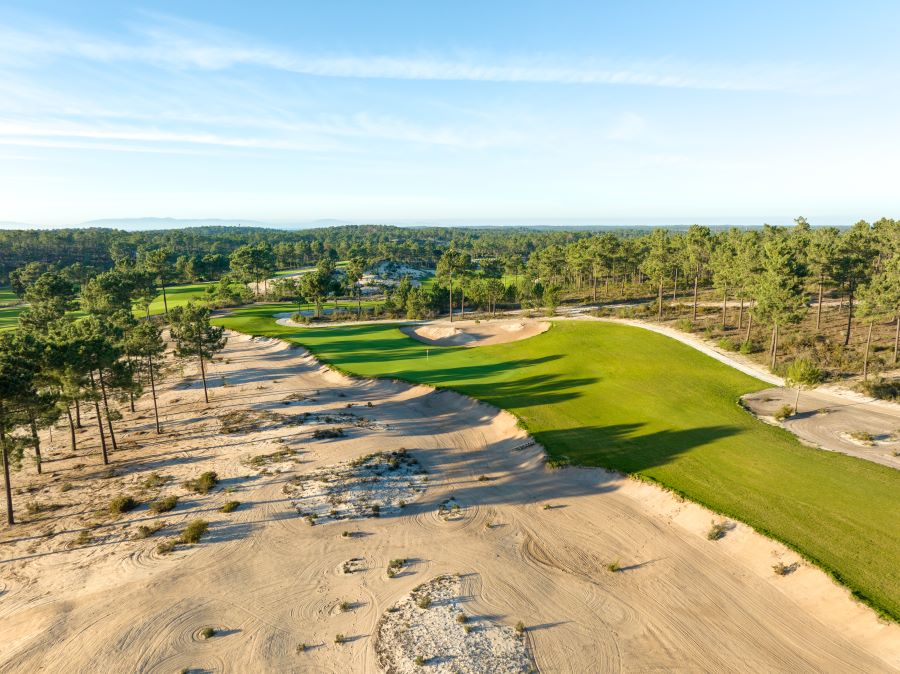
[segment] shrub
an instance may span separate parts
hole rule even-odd
[[[89,544],[92,540],[93,536],[89,530],[86,529],[81,531],[77,537],[76,536],[75,543],[78,545],[85,545]]]
[[[520,636],[524,634],[525,630],[525,626],[523,622],[522,621],[518,621],[515,626],[514,628],[516,633]]]
[[[202,519],[195,519],[189,523],[182,533],[179,541],[186,544],[196,544],[208,530],[208,522]]]
[[[204,627],[200,632],[200,636],[205,639],[209,639],[216,634],[216,630],[211,627]]]
[[[177,545],[177,541],[174,539],[170,539],[160,542],[157,546],[157,552],[161,554],[167,554],[173,551]]]
[[[490,478],[483,474],[478,477],[478,481],[481,482],[489,481]]]
[[[61,484],[59,490],[61,492],[66,492],[72,489],[73,485],[69,482],[64,482],[66,483]]]
[[[466,614],[461,612],[457,614],[455,619],[458,624],[464,624],[467,622],[467,618]]]
[[[431,606],[432,600],[429,594],[424,594],[419,596],[416,600],[416,604],[419,608],[423,609],[427,609]]]
[[[203,473],[198,477],[192,480],[188,480],[183,483],[184,488],[199,494],[207,494],[218,482],[218,476],[216,472],[212,471],[208,471]]]
[[[896,379],[887,379],[881,377],[869,382],[862,383],[861,387],[864,392],[873,397],[886,400],[896,400],[900,399],[900,380]]]
[[[343,536],[341,537],[348,538],[352,536],[352,535],[350,531],[344,530],[341,535]]]
[[[875,440],[874,436],[870,433],[866,431],[856,431],[849,434],[851,438],[863,444],[871,446],[875,444]]]
[[[121,496],[112,500],[109,505],[109,510],[111,514],[121,514],[132,510],[137,504],[131,496]]]
[[[619,560],[615,560],[610,562],[606,565],[606,569],[610,572],[614,573],[619,571],[621,568]]]
[[[683,318],[676,321],[676,328],[682,331],[689,333],[693,332],[693,322],[689,319]]]
[[[162,513],[170,511],[177,505],[178,497],[174,495],[170,495],[170,496],[151,502],[149,508],[156,513]]]
[[[166,522],[160,522],[151,526],[145,525],[140,525],[134,535],[133,538],[137,540],[144,539],[149,537],[166,526]]]
[[[230,513],[237,509],[240,505],[240,502],[235,500],[225,503],[219,510],[224,513]]]
[[[153,488],[161,486],[165,484],[171,480],[171,478],[162,476],[156,472],[152,472],[143,482],[143,486],[147,488]]]
[[[467,623],[468,624],[464,624],[463,628],[466,634],[469,634],[472,630],[473,629],[472,625]]]
[[[760,348],[757,344],[749,340],[744,342],[740,345],[739,350],[741,354],[747,355],[758,352]]]
[[[341,633],[339,633],[335,635],[334,639],[334,643],[340,645],[344,644],[346,641],[346,637]]]
[[[719,339],[717,343],[720,348],[727,351],[737,351],[739,348],[738,344],[730,337],[726,336]]]
[[[782,421],[789,417],[793,415],[794,409],[791,405],[787,404],[783,404],[774,414],[774,418],[779,421]]]
[[[338,607],[341,612],[345,612],[349,610],[350,606],[349,602],[345,601],[341,601],[338,605]]]
[[[342,428],[332,428],[328,429],[316,429],[313,433],[313,439],[334,439],[344,437],[344,432]]]
[[[426,662],[424,657],[421,655],[417,655],[415,658],[414,662],[416,666],[423,666]]]
[[[297,654],[300,654],[306,652],[307,648],[308,648],[306,643],[300,643],[299,645],[298,643],[296,650]]]
[[[728,529],[728,525],[725,521],[719,522],[712,521],[711,526],[707,533],[708,540],[714,541],[723,538]]]
[[[796,570],[798,565],[796,563],[792,564],[786,565],[782,562],[778,562],[772,567],[775,574],[781,576],[785,576],[791,573]]]

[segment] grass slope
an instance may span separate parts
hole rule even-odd
[[[554,460],[615,469],[653,480],[790,545],[850,587],[855,594],[886,615],[900,620],[900,508],[900,472],[873,463],[803,446],[787,431],[761,423],[737,405],[738,396],[767,386],[670,338],[636,328],[611,324],[557,322],[549,332],[521,342],[473,349],[425,347],[388,324],[302,329],[279,327],[270,318],[273,306],[247,307],[218,322],[238,331],[278,337],[301,343],[324,361],[352,374],[384,376],[452,388],[517,414]]]

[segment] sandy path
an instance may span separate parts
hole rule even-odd
[[[781,424],[808,444],[831,451],[836,451],[894,468],[900,468],[900,413],[892,406],[878,405],[866,400],[854,401],[823,388],[802,392],[799,405],[801,413],[785,419]],[[784,405],[794,406],[797,391],[789,389],[775,388],[748,395],[743,398],[748,408],[771,423],[779,423],[773,419],[774,413]],[[853,438],[851,434],[861,431],[869,433],[874,438],[871,444]]]
[[[797,555],[739,524],[718,542],[705,539],[712,514],[655,487],[595,469],[546,470],[539,446],[512,451],[526,439],[512,416],[451,392],[385,381],[350,380],[321,367],[303,351],[278,342],[232,335],[223,360],[212,368],[212,405],[205,410],[198,384],[171,386],[163,396],[167,408],[176,396],[182,406],[169,415],[168,428],[180,434],[159,442],[140,435],[135,441],[146,446],[113,455],[136,470],[120,479],[142,479],[151,468],[177,477],[174,483],[205,470],[217,470],[234,492],[184,498],[184,505],[160,518],[178,522],[203,514],[211,523],[210,536],[199,545],[161,557],[155,550],[157,539],[122,541],[115,534],[152,516],[142,508],[113,522],[110,541],[68,551],[57,536],[37,545],[34,535],[49,522],[43,519],[4,534],[0,548],[0,671],[126,671],[173,672],[187,667],[218,671],[377,672],[372,634],[382,613],[421,583],[443,573],[462,573],[469,612],[511,626],[521,619],[528,628],[527,637],[541,672],[649,671],[890,671],[900,667],[900,626],[884,624],[816,569],[805,565],[786,577],[774,576],[775,561],[794,562]],[[429,487],[397,516],[312,526],[299,518],[281,489],[288,478],[365,453],[406,448],[428,469]],[[389,427],[383,430],[352,428],[342,440],[314,441],[309,427],[258,429],[242,435],[223,434],[213,415],[250,407],[281,413],[346,411],[348,402]],[[240,463],[240,458],[286,446],[299,450],[300,463],[264,476]],[[459,520],[444,521],[437,506],[451,495],[463,506]],[[396,578],[387,578],[387,561],[401,556],[412,561]],[[77,516],[63,510],[55,528],[74,532]],[[76,488],[92,494],[104,481],[80,476]],[[215,509],[231,497],[246,504],[228,516]],[[52,469],[73,482],[77,471],[62,461]],[[340,566],[351,557],[363,560],[355,573],[343,574]],[[198,632],[209,624],[222,631],[207,641]],[[148,423],[125,416],[133,435]],[[623,568],[615,574],[604,567],[616,558]],[[335,633],[347,634],[347,644],[333,644]],[[340,601],[352,603],[349,612],[336,609]],[[284,405],[287,395],[307,398]],[[342,538],[345,528],[361,535]],[[297,654],[301,641],[312,647]]]

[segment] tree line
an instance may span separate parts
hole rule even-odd
[[[78,449],[77,429],[83,427],[84,417],[93,415],[99,441],[99,457],[103,464],[110,463],[110,453],[118,450],[117,423],[122,417],[118,407],[128,405],[134,412],[136,400],[149,388],[153,405],[155,431],[162,432],[157,399],[157,382],[169,353],[162,332],[169,330],[176,357],[197,359],[207,403],[206,364],[225,344],[224,329],[210,325],[210,307],[200,303],[174,307],[162,318],[136,317],[134,306],[147,306],[158,293],[154,267],[138,267],[124,263],[86,279],[79,286],[69,269],[49,269],[28,280],[23,295],[28,304],[21,314],[18,330],[0,334],[0,458],[3,466],[7,519],[9,525],[15,523],[10,472],[19,467],[29,453],[39,474],[42,470],[40,430],[65,420],[72,452]]]

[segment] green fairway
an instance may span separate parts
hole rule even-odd
[[[12,304],[19,302],[21,300],[18,297],[9,286],[0,287],[0,306]]]
[[[515,413],[556,461],[611,468],[652,480],[787,543],[849,586],[858,596],[894,619],[900,618],[900,474],[895,470],[851,457],[802,446],[789,432],[759,422],[737,405],[738,396],[768,386],[673,340],[641,329],[611,324],[558,322],[545,334],[519,342],[473,349],[428,347],[403,335],[395,326],[385,324],[307,329],[276,326],[271,319],[275,306],[259,305],[241,309],[217,322],[242,332],[279,337],[303,344],[322,360],[351,373],[367,376],[385,376],[452,388]]]
[[[18,318],[23,306],[15,306],[13,307],[0,307],[0,331],[5,331],[14,329],[18,324]]]
[[[204,298],[206,289],[210,283],[198,283],[175,286],[166,288],[166,301],[169,310],[177,306],[187,305],[188,302]],[[165,309],[162,294],[161,292],[150,305],[150,314],[153,315],[163,314]]]

